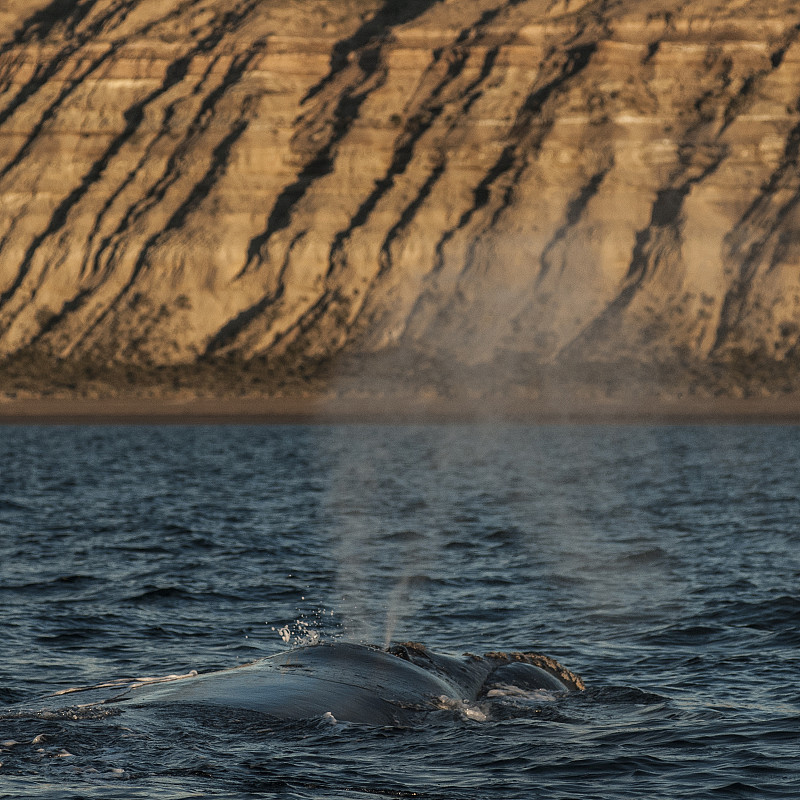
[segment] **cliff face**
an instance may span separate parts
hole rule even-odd
[[[421,354],[467,371],[504,363],[522,384],[552,369],[571,369],[581,382],[645,366],[654,379],[727,391],[782,391],[795,385],[800,331],[800,9],[795,2],[589,0],[313,0],[281,3],[217,0],[6,0],[0,3],[0,347],[2,356],[38,355],[55,363],[185,364],[258,359],[321,363],[338,353]]]

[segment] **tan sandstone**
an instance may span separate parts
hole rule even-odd
[[[406,3],[349,0],[267,3],[250,0],[84,0],[71,3],[0,1],[0,355],[7,364],[0,392],[18,393],[26,364],[39,376],[26,391],[46,390],[48,375],[68,371],[70,392],[123,391],[102,380],[103,370],[184,369],[207,377],[220,364],[260,365],[269,375],[324,376],[314,387],[344,394],[419,391],[443,396],[506,393],[517,402],[559,391],[594,397],[617,393],[775,395],[798,388],[800,324],[800,7],[791,2],[624,0],[614,3],[567,0],[418,0]],[[268,379],[240,391],[274,391]]]

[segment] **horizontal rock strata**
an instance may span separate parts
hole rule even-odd
[[[414,383],[447,393],[462,385],[540,392],[547,377],[577,386],[766,394],[794,388],[800,371],[800,9],[795,2],[589,0],[313,0],[272,4],[255,0],[8,0],[0,5],[0,353],[16,383],[28,364],[69,373],[78,389],[88,378],[75,364],[115,372],[189,368],[228,376],[235,364],[300,374],[350,355],[339,375],[368,376],[366,388],[394,391]]]

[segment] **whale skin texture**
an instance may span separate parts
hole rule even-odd
[[[335,720],[379,725],[412,724],[434,709],[454,709],[492,697],[493,693],[545,692],[558,695],[585,689],[581,678],[550,657],[535,653],[503,652],[458,656],[438,653],[412,641],[386,649],[346,642],[333,642],[300,647],[228,670],[168,678],[126,688],[106,702],[137,707],[157,706],[174,708],[176,713],[190,713],[180,708],[242,709],[281,719],[310,719],[331,717]]]

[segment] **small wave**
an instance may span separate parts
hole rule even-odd
[[[752,798],[754,797],[763,796],[763,792],[762,787],[758,787],[740,782],[734,782],[713,788],[710,790],[712,794],[728,797]]]
[[[706,618],[714,621],[730,632],[735,632],[745,628],[764,634],[769,634],[772,642],[784,646],[794,646],[800,643],[800,596],[782,595],[771,599],[758,601],[734,600],[712,609]]]
[[[171,523],[166,523],[162,525],[161,530],[164,534],[179,535],[191,535],[196,532],[191,528],[181,524]]]
[[[588,687],[580,697],[592,702],[600,702],[604,704],[649,705],[654,705],[666,703],[668,698],[655,693],[628,686],[607,686],[603,687]]]
[[[386,542],[414,542],[425,538],[424,534],[417,530],[411,529],[405,529],[385,533],[381,538]]]
[[[163,587],[155,587],[149,588],[137,594],[125,598],[125,602],[134,603],[157,603],[166,599],[171,600],[175,599],[186,600],[192,600],[196,599],[193,594],[177,586],[167,586]]]
[[[10,705],[18,702],[22,700],[24,695],[17,690],[7,687],[0,686],[0,703],[7,705]]]
[[[665,627],[646,636],[646,641],[650,644],[677,646],[695,646],[699,644],[704,644],[726,637],[729,633],[724,626],[719,625],[697,624],[692,625],[680,624],[673,624]]]
[[[124,598],[123,602],[138,605],[157,604],[168,601],[201,602],[206,603],[210,601],[230,601],[237,602],[242,599],[236,595],[211,591],[195,592],[175,585],[156,587],[152,586],[146,587],[140,592]]]
[[[644,566],[666,562],[672,560],[671,556],[664,550],[659,547],[654,547],[638,552],[626,554],[618,559],[618,563],[639,566]]]
[[[191,537],[187,543],[186,547],[191,550],[192,549],[211,551],[219,549],[219,544],[211,534],[195,533]]]
[[[83,645],[81,643],[93,641],[97,636],[98,628],[93,628],[85,627],[62,631],[55,633],[38,634],[35,638],[38,643],[56,647],[78,647]]]
[[[0,499],[0,511],[28,511],[30,510],[28,506],[24,504],[14,501],[7,499]]]
[[[486,540],[504,544],[517,542],[522,535],[519,529],[514,527],[508,528],[498,528],[493,530],[485,536]]]
[[[145,540],[143,541],[110,541],[107,546],[109,552],[115,553],[153,555],[159,555],[174,556],[174,549],[161,544]]]
[[[462,537],[452,539],[448,541],[442,546],[445,551],[479,551],[483,546],[482,542]]]
[[[58,577],[49,582],[55,584],[68,584],[72,585],[77,584],[83,584],[93,582],[96,580],[95,576],[83,574],[72,574]]]
[[[69,574],[53,577],[48,579],[17,584],[6,584],[0,587],[0,591],[9,592],[37,593],[58,591],[66,587],[75,588],[80,588],[94,585],[99,581],[105,580],[96,576],[85,574]]]
[[[739,601],[730,603],[711,616],[719,619],[734,622],[739,626],[743,625],[757,629],[773,630],[777,627],[787,626],[793,628],[800,624],[800,596],[782,595],[772,599],[755,602]]]

